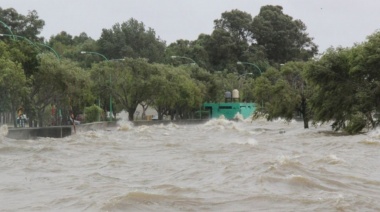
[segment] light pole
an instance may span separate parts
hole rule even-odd
[[[47,45],[42,43],[36,43],[25,37],[11,34],[0,34],[0,37],[4,37],[5,36],[9,37],[13,37],[13,39],[17,38],[21,38],[27,41],[32,45],[38,48],[38,46],[36,44],[43,46],[47,48],[53,52],[57,58],[59,60],[60,60],[60,56],[58,54],[54,49]]]
[[[239,61],[236,63],[239,65],[245,65],[243,64],[251,65],[258,69],[260,73],[260,77],[262,74],[262,72],[260,68],[256,65],[252,63],[247,62],[243,62]],[[263,99],[262,101],[262,109],[263,107]]]
[[[15,38],[12,31],[8,25],[1,21],[0,22],[4,27],[8,29],[12,36],[13,40],[15,40]]]
[[[193,62],[189,64],[193,65],[197,65],[197,63],[192,59],[188,57],[180,56],[171,56],[172,59],[180,58],[185,59],[192,61]]]
[[[82,51],[81,50],[81,54],[93,54],[101,56],[104,60],[109,61],[107,57],[102,54],[98,53],[98,52]],[[112,92],[110,92],[110,121],[112,121],[113,110],[112,109]],[[110,72],[109,79],[110,85],[110,87],[112,83],[111,74]],[[99,106],[100,108],[100,97],[98,101]]]
[[[104,60],[108,61],[108,58],[104,56],[104,55],[97,52],[85,51],[81,51],[81,54],[95,54],[101,56]]]
[[[58,54],[54,49],[47,45],[43,43],[36,43],[39,45],[46,47],[52,51],[54,53],[58,60],[60,60],[60,56]]]
[[[32,45],[36,47],[36,44],[30,40],[28,38],[16,35],[10,34],[0,34],[0,37],[4,37],[4,36],[8,37],[12,37],[15,41],[16,38],[21,38],[27,41]]]
[[[240,65],[246,64],[251,65],[258,69],[260,73],[260,77],[262,73],[262,72],[260,68],[256,65],[252,63],[246,62],[244,62],[238,61],[237,64]]]

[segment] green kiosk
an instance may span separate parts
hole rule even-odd
[[[211,103],[205,103],[204,102],[203,107],[209,114],[209,118],[218,118],[222,116],[222,115],[227,119],[235,119],[237,114],[239,114],[245,119],[247,118],[255,112],[256,108],[256,107],[255,103],[251,103],[241,102],[240,103],[239,92],[236,88],[232,91],[232,95],[231,97],[231,92],[227,91],[226,93],[225,91],[225,102]]]

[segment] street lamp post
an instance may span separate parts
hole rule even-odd
[[[54,53],[58,60],[60,60],[60,56],[58,54],[54,49],[47,45],[43,43],[37,43],[37,44],[45,47],[49,49]]]
[[[188,57],[180,56],[171,56],[172,59],[180,58],[185,59],[192,61],[193,62],[189,64],[193,65],[197,65],[197,63],[192,59]]]
[[[95,54],[101,56],[104,60],[108,61],[108,58],[104,56],[104,55],[97,52],[85,51],[81,51],[81,54]]]
[[[93,54],[101,56],[104,60],[109,61],[107,57],[102,54],[101,54],[97,52],[81,51],[81,54]],[[112,121],[113,110],[112,109],[112,93],[110,93],[110,121]],[[109,77],[110,87],[112,83],[111,72]],[[98,100],[99,108],[100,106],[100,97]]]
[[[258,69],[260,73],[260,77],[262,74],[262,72],[260,68],[256,65],[252,63],[247,62],[243,62],[239,61],[236,63],[239,65],[245,65],[243,64],[251,65]],[[262,101],[262,109],[263,107],[263,99]]]
[[[21,38],[29,42],[29,43],[37,48],[39,47],[36,44],[43,46],[47,48],[53,52],[57,58],[59,60],[60,60],[60,56],[58,54],[54,49],[47,45],[42,43],[36,43],[25,37],[11,34],[0,34],[0,37],[4,37],[5,36],[9,37],[13,37],[13,39],[17,38]]]
[[[10,33],[11,33],[13,40],[15,40],[15,38],[12,31],[8,25],[1,21],[0,22],[5,28],[7,28]]]
[[[13,39],[17,38],[21,38],[29,42],[31,45],[36,46],[36,44],[32,41],[25,37],[11,34],[0,34],[0,37],[4,37],[4,36],[8,37],[12,37]]]
[[[258,69],[260,73],[260,77],[262,73],[262,72],[260,68],[256,65],[252,63],[246,62],[244,62],[238,61],[237,64],[240,65],[246,64],[251,65]]]

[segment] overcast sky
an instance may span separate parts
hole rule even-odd
[[[64,31],[71,35],[76,36],[83,32],[94,39],[99,39],[103,28],[110,29],[114,24],[125,22],[132,18],[144,23],[147,28],[149,27],[155,30],[157,35],[169,44],[179,39],[195,40],[202,33],[211,34],[214,24],[214,20],[220,18],[223,12],[237,9],[249,13],[254,17],[258,14],[261,7],[265,5],[282,5],[284,13],[305,23],[309,36],[314,38],[314,42],[319,46],[320,53],[324,52],[328,47],[351,47],[356,43],[366,42],[366,37],[380,28],[380,0],[0,0],[1,9],[14,8],[19,14],[27,15],[28,11],[36,10],[40,18],[46,22],[41,35],[46,38]]]

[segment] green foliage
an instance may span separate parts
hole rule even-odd
[[[224,69],[231,70],[232,73],[236,69],[236,62],[243,51],[244,48],[242,48],[239,46],[235,45],[234,39],[231,34],[227,31],[223,29],[215,29],[210,36],[204,36],[204,47],[208,55],[211,71],[214,72],[219,71]],[[247,44],[244,45],[247,47]]]
[[[86,107],[84,111],[85,113],[85,119],[87,123],[95,122],[99,120],[99,118],[101,115],[103,111],[101,108],[96,105],[93,105],[89,107]]]
[[[28,78],[35,70],[38,63],[36,56],[40,51],[41,51],[39,46],[35,43],[24,37],[16,37],[14,41],[11,36],[11,35],[4,37],[4,39],[5,45],[3,50],[2,51],[13,61],[19,63],[21,63],[25,73]]]
[[[128,21],[121,24],[116,24],[110,29],[104,29],[98,42],[99,50],[102,54],[106,55],[110,58],[117,59],[126,57],[135,58],[147,58],[151,62],[159,62],[163,61],[163,57],[165,48],[165,43],[155,36],[157,35],[154,30],[150,28],[146,29],[144,24],[132,18]]]
[[[44,54],[39,56],[40,64],[37,71],[31,78],[32,88],[30,98],[30,100],[34,106],[36,113],[42,116],[44,111],[47,106],[53,103],[57,105],[57,107],[66,110],[73,110],[75,114],[78,114],[80,110],[94,99],[90,90],[91,88],[91,82],[87,73],[70,60],[65,59],[59,60],[51,54]],[[41,122],[43,117],[39,117]]]
[[[262,111],[256,110],[252,115],[252,121],[262,118],[268,119],[268,114]]]
[[[11,111],[15,112],[20,105],[25,103],[24,100],[28,95],[30,90],[27,85],[28,81],[25,75],[20,63],[14,62],[15,57],[12,53],[23,55],[16,49],[14,49],[5,43],[0,42],[0,100],[0,111]]]
[[[45,23],[42,19],[39,19],[38,13],[34,10],[28,12],[26,16],[18,13],[15,9],[11,8],[7,9],[2,9],[0,6],[0,17],[2,17],[1,21],[8,25],[14,35],[17,35],[29,38],[30,40],[34,41],[41,40],[37,37],[40,33]],[[5,34],[10,34],[9,30],[5,29],[2,26],[0,29],[0,33]]]
[[[15,63],[8,58],[0,57],[0,100],[1,98],[0,109],[2,111],[15,111],[17,107],[23,103],[23,99],[27,96],[29,91],[26,85],[27,84],[27,80],[20,65]]]
[[[78,62],[79,66],[85,68],[90,68],[92,63],[99,62],[103,60],[103,58],[92,55],[86,54],[81,54],[82,51],[95,52],[98,50],[98,45],[97,47],[96,41],[89,37],[88,37],[86,33],[82,33],[78,36],[73,36],[63,31],[55,36],[51,36],[48,44],[60,55],[64,58],[70,59],[74,61]]]
[[[283,118],[287,120],[293,119],[295,113],[301,114],[304,121],[304,127],[308,129],[308,126],[310,111],[307,106],[307,103],[311,95],[310,89],[306,86],[306,82],[303,75],[306,63],[300,62],[289,62],[281,67],[280,71],[272,68],[268,69],[265,73],[254,82],[253,94],[259,102],[265,102],[265,109],[267,119],[272,120],[278,118]]]
[[[330,49],[320,60],[310,63],[305,75],[308,80],[315,88],[309,103],[313,111],[314,115],[313,117],[315,121],[327,122],[328,121],[333,120],[337,123],[333,126],[336,131],[343,127],[344,122],[349,119],[349,115],[354,113],[354,107],[361,103],[355,99],[355,94],[360,85],[356,83],[354,78],[349,75],[350,66],[349,63],[349,58],[350,50],[346,49],[338,49],[336,50]]]
[[[316,45],[312,42],[312,38],[310,38],[306,32],[306,25],[300,20],[295,20],[290,16],[283,13],[281,6],[276,6],[268,5],[262,7],[258,16],[254,17],[252,24],[253,39],[257,40],[257,45],[265,47],[265,52],[269,60],[278,63],[284,63],[288,61],[301,60],[305,61],[315,55],[318,50]]]
[[[252,21],[252,16],[249,14],[245,12],[236,9],[229,12],[225,12],[221,14],[222,18],[214,21],[216,30],[217,29],[222,29],[228,31],[233,37],[235,41],[235,42],[240,41],[244,41],[242,42],[246,43],[251,40],[252,33],[250,29]]]
[[[261,8],[260,13],[255,17],[243,11],[233,10],[222,13],[220,19],[214,20],[215,28],[211,34],[202,34],[194,41],[180,39],[168,46],[156,34],[154,30],[133,18],[121,24],[116,24],[110,29],[103,29],[100,40],[92,40],[85,32],[75,37],[63,31],[51,37],[48,43],[51,49],[43,43],[35,42],[43,39],[37,37],[44,24],[35,11],[31,11],[25,17],[13,9],[0,9],[2,20],[11,28],[0,27],[0,33],[11,34],[10,28],[17,37],[14,41],[11,36],[4,37],[0,43],[0,111],[14,111],[20,104],[24,104],[30,118],[39,119],[41,123],[48,124],[44,119],[49,119],[49,108],[52,103],[65,112],[73,110],[75,114],[80,114],[85,106],[93,104],[99,100],[100,107],[94,105],[86,109],[87,120],[97,121],[102,110],[109,111],[112,103],[114,112],[127,111],[131,121],[139,104],[154,108],[158,111],[160,120],[165,114],[177,119],[198,117],[199,109],[203,102],[217,102],[224,101],[224,92],[238,89],[242,101],[255,102],[259,111],[254,117],[265,117],[270,120],[277,118],[293,119],[294,113],[301,114],[306,128],[310,117],[316,122],[331,122],[334,130],[344,130],[351,134],[358,133],[366,127],[376,127],[380,121],[372,114],[378,114],[380,109],[380,51],[380,31],[368,36],[368,41],[350,48],[329,49],[321,58],[306,62],[316,54],[318,50],[312,39],[306,32],[306,25],[300,20],[294,20],[291,16],[284,14],[281,6],[268,5]],[[101,57],[82,53],[80,51],[98,52],[111,60],[108,61]],[[60,61],[52,54],[52,49],[63,57]],[[237,65],[238,61],[250,62],[255,65]],[[190,65],[191,60],[195,60],[197,65]],[[174,58],[170,56],[182,56],[182,58]],[[123,57],[124,61],[115,60]]]
[[[146,59],[125,59],[124,61],[114,62],[108,61],[109,68],[103,70],[99,67],[95,67],[93,71],[93,80],[99,81],[99,87],[106,86],[102,89],[108,90],[107,85],[109,82],[109,78],[111,74],[112,78],[112,93],[114,97],[116,102],[124,109],[129,112],[129,119],[133,121],[133,115],[138,105],[143,102],[148,100],[152,96],[155,91],[154,88],[155,82],[152,81],[153,76],[158,73],[159,70],[152,65],[148,63]]]
[[[377,49],[380,44],[380,33],[375,33],[368,37],[368,41],[356,46],[352,48],[345,48],[329,49],[323,57],[318,61],[311,63],[306,73],[308,79],[315,87],[310,103],[314,113],[314,120],[323,122],[334,121],[333,128],[335,130],[343,129],[350,133],[359,133],[365,126],[373,128],[377,127],[378,121],[372,116],[378,112],[380,103],[379,101],[380,93],[380,76],[378,69],[380,55]]]
[[[345,131],[350,134],[356,134],[361,132],[367,125],[367,120],[365,116],[358,114],[354,114],[351,118],[351,119],[348,123],[344,130]]]
[[[205,36],[201,37],[204,48],[208,55],[208,60],[210,64],[209,68],[210,68],[212,72],[219,71],[226,69],[231,70],[233,73],[236,69],[236,61],[243,57],[249,47],[249,45],[252,41],[252,33],[250,29],[250,26],[252,22],[252,16],[248,13],[237,10],[233,10],[231,11],[222,13],[221,18],[214,21],[215,26],[214,30],[210,36]],[[248,58],[244,58],[245,61]]]
[[[159,70],[152,78],[152,83],[155,92],[151,99],[152,104],[156,109],[161,117],[165,114],[169,114],[173,116],[175,110],[175,115],[182,118],[189,117],[194,110],[199,109],[202,103],[204,92],[201,91],[207,89],[200,80],[206,73],[197,67],[187,67],[189,66],[175,67],[155,64],[154,66]],[[190,77],[190,72],[194,74],[199,80],[194,79]]]

